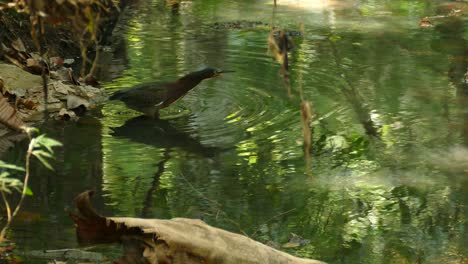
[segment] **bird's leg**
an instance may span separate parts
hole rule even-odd
[[[138,110],[142,112],[145,114],[145,115],[153,119],[159,119],[159,109],[154,107],[146,107],[148,108],[140,109]]]
[[[154,119],[159,119],[159,109],[155,109],[157,110],[154,110],[152,116],[150,116]]]

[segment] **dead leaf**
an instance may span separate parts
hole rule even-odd
[[[28,58],[27,60],[26,58],[26,66],[31,73],[37,74],[41,74],[42,72],[42,67],[38,61],[32,58]]]
[[[283,30],[275,29],[270,32],[268,39],[268,49],[270,53],[276,60],[280,64],[285,66],[287,70],[289,65],[284,65],[287,62],[287,53],[293,49],[294,45],[293,40],[289,37],[287,32]]]
[[[15,130],[19,131],[23,131],[25,125],[21,119],[16,116],[16,111],[8,102],[6,98],[2,95],[0,95],[0,123],[1,123]]]
[[[64,62],[64,59],[60,57],[52,57],[51,56],[50,61],[52,67],[63,66]]]
[[[299,247],[304,246],[310,243],[310,240],[304,239],[298,235],[293,233],[291,233],[288,242],[282,245],[282,248],[295,248]]]
[[[32,110],[37,109],[38,105],[37,103],[24,99],[20,98],[17,101],[17,106],[23,106],[27,109]]]
[[[59,82],[52,82],[53,89],[58,93],[65,95],[68,95],[70,91],[71,90],[69,86],[64,84],[65,83]]]
[[[434,27],[434,25],[431,20],[427,17],[425,17],[421,19],[419,23],[419,26],[423,28]]]
[[[267,246],[242,235],[229,232],[207,225],[203,221],[194,219],[178,218],[167,220],[131,218],[127,217],[111,218],[100,216],[91,205],[90,200],[93,192],[88,191],[78,195],[74,200],[81,215],[70,214],[76,225],[78,239],[82,243],[90,244],[97,243],[109,243],[121,241],[124,245],[125,254],[114,263],[122,264],[138,263],[153,264],[161,263],[186,264],[196,264],[200,263],[211,264],[266,263],[273,264],[277,263],[304,264],[318,264],[324,262],[308,259],[298,258]]]
[[[11,46],[16,50],[20,52],[26,52],[26,49],[24,44],[20,38],[17,38],[17,39],[11,42]]]

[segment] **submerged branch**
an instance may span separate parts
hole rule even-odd
[[[164,150],[163,158],[158,162],[157,166],[157,170],[154,176],[154,178],[151,186],[148,190],[146,195],[146,199],[144,201],[144,205],[142,211],[142,217],[149,217],[150,213],[150,209],[154,206],[152,206],[152,201],[153,193],[157,190],[160,185],[160,181],[161,177],[164,173],[166,164],[171,158],[170,151],[171,153],[171,148],[168,148]]]
[[[305,100],[301,102],[301,117],[303,128],[304,149],[304,153],[306,162],[306,166],[307,172],[310,177],[311,171],[310,151],[312,136],[312,132],[309,125],[310,125],[312,119],[312,115],[311,106],[309,102]]]
[[[329,40],[332,50],[333,57],[337,67],[340,70],[342,78],[346,84],[346,86],[339,86],[342,92],[353,108],[357,115],[360,122],[363,126],[367,134],[374,137],[378,138],[379,135],[372,120],[370,116],[370,110],[362,103],[364,100],[358,92],[356,88],[350,80],[342,66],[341,60],[334,42],[334,41]]]

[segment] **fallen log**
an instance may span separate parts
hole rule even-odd
[[[76,225],[78,241],[83,244],[108,243],[121,242],[124,246],[124,255],[113,263],[121,264],[140,263],[149,263],[198,264],[204,263],[211,264],[266,263],[273,264],[277,263],[304,264],[324,264],[320,261],[295,257],[253,240],[247,237],[210,226],[200,220],[181,218],[176,218],[168,220],[131,218],[127,217],[104,217],[98,214],[90,203],[90,198],[93,194],[92,190],[82,193],[75,198],[75,202],[80,215],[71,213],[70,215]]]

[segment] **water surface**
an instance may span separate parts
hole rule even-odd
[[[155,121],[142,117],[118,102],[109,102],[75,124],[48,124],[42,129],[65,144],[58,152],[54,172],[35,166],[32,188],[35,193],[11,234],[23,251],[77,247],[72,224],[66,213],[75,194],[90,188],[97,190],[95,205],[107,215],[155,218],[189,217],[202,219],[212,225],[247,235],[262,242],[278,246],[284,245],[293,232],[310,243],[285,250],[297,256],[314,258],[333,263],[461,263],[467,259],[468,145],[468,89],[461,81],[466,68],[466,17],[458,17],[437,28],[419,28],[419,18],[437,14],[439,1],[282,1],[274,12],[270,1],[183,1],[178,11],[173,11],[161,1],[141,1],[123,16],[115,39],[104,56],[100,73],[106,89],[111,92],[144,82],[174,80],[191,71],[208,66],[237,71],[202,83],[176,104],[163,113],[164,120]],[[290,54],[291,92],[289,97],[279,66],[268,53],[267,40],[272,22],[277,27],[299,32],[303,24],[304,35],[292,37],[296,46]],[[313,113],[310,171],[305,160],[300,109],[301,100],[310,101]],[[11,155],[14,160],[23,154],[20,146]],[[229,26],[233,21],[247,21],[239,28]]]

